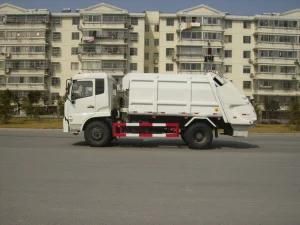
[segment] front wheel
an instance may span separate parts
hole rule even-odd
[[[203,149],[207,148],[211,145],[213,138],[212,128],[206,124],[202,123],[196,123],[188,127],[184,133],[184,139],[190,148],[195,149]]]
[[[107,145],[111,142],[112,138],[111,130],[108,125],[104,122],[100,121],[94,121],[90,123],[89,123],[86,128],[84,132],[85,141],[91,146],[96,147],[102,147]]]

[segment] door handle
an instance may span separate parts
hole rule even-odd
[[[93,105],[89,105],[89,106],[86,107],[88,108],[94,108],[94,106]]]

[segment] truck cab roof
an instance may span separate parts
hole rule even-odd
[[[109,78],[113,79],[112,76],[102,72],[97,72],[99,73],[79,73],[73,76],[72,78],[73,80],[84,79],[90,79],[105,78]]]

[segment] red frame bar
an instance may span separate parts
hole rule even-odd
[[[126,137],[126,132],[124,132],[124,128],[126,127],[126,123],[122,122],[116,122],[112,124],[112,133],[113,137]],[[171,133],[166,133],[166,137],[172,138],[174,137],[178,137],[180,132],[179,125],[179,123],[165,123],[166,125],[162,127],[168,127],[173,132]],[[143,122],[139,122],[139,126],[137,127],[152,127],[154,123],[142,121]],[[139,132],[139,137],[152,137],[152,133]]]

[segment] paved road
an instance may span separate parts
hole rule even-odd
[[[211,150],[197,151],[186,148],[180,140],[164,141],[150,140],[140,141],[124,140],[118,145],[108,148],[92,148],[85,145],[81,137],[63,134],[59,131],[51,130],[0,130],[0,225],[77,225],[112,225],[116,224],[129,225],[154,224],[183,225],[242,225],[283,225],[300,225],[300,135],[253,135],[247,139],[222,138],[216,141]]]

